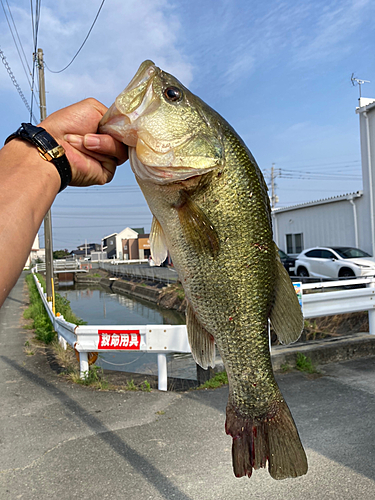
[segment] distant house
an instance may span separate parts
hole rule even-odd
[[[86,251],[86,249],[88,254],[89,254],[94,251],[94,252],[102,250],[101,249],[101,245],[97,243],[85,243],[81,245],[76,248],[81,251]]]
[[[103,251],[107,253],[107,259],[115,258],[121,260],[128,260],[139,259],[138,244],[138,235],[144,233],[144,229],[140,228],[132,229],[128,227],[119,232],[111,234],[102,238]]]
[[[85,243],[79,246],[78,245],[77,249],[69,253],[75,257],[75,258],[82,259],[91,255],[92,252],[97,252],[101,250],[101,245],[96,243]]]
[[[302,250],[315,246],[349,246],[359,248],[375,256],[375,99],[360,98],[356,111],[360,119],[360,132],[363,190],[334,197],[283,208],[277,208],[272,211],[274,238],[279,248],[292,255],[298,255]]]

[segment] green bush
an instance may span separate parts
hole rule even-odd
[[[56,333],[53,329],[53,327],[38,291],[32,274],[25,276],[29,291],[30,306],[24,311],[24,317],[27,319],[32,319],[33,321],[31,328],[35,329],[35,335],[37,339],[49,345],[56,337]],[[69,300],[59,294],[55,294],[55,311],[60,313],[66,321],[77,325],[88,324],[76,316],[71,310]],[[38,279],[44,291],[45,291],[45,279],[39,274],[37,274]]]
[[[51,322],[41,299],[35,283],[32,274],[26,275],[26,281],[28,286],[29,292],[30,305],[24,312],[24,318],[33,320],[32,327],[35,331],[35,335],[37,339],[47,344],[51,343],[56,338],[56,333],[53,329]]]

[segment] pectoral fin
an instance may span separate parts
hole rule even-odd
[[[278,258],[277,263],[276,294],[274,305],[270,317],[271,323],[280,342],[287,344],[297,341],[301,334],[303,327],[303,316],[297,295],[287,272]]]
[[[165,236],[162,228],[158,220],[154,216],[153,218],[151,227],[150,238],[150,242],[151,256],[155,264],[159,266],[163,263],[167,256],[168,251]]]
[[[185,191],[181,196],[181,202],[176,207],[185,239],[198,253],[204,252],[208,252],[214,259],[218,253],[220,245],[219,238],[215,229],[207,216]]]
[[[194,360],[204,369],[208,369],[210,365],[213,369],[215,366],[215,344],[213,336],[207,332],[197,319],[193,310],[189,303],[186,312],[186,322],[189,342]]]

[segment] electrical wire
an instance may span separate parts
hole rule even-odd
[[[31,89],[30,75],[31,77],[31,71],[29,66],[27,60],[18,32],[11,10],[7,0],[6,0],[7,8],[8,6],[9,15],[13,24],[14,29],[18,39],[18,44],[14,33],[4,6],[3,0],[0,0],[8,26],[14,42],[17,51],[22,65],[28,82]],[[25,62],[28,67],[28,72],[25,66]],[[23,55],[23,58],[21,54],[20,47],[22,51]]]
[[[104,4],[105,0],[102,0],[101,4],[96,15],[94,20],[84,40],[76,53],[70,62],[65,67],[60,70],[56,71],[52,70],[45,64],[46,68],[52,73],[60,73],[64,71],[71,65],[78,55],[82,49],[90,35],[93,28],[97,20],[101,10]]]
[[[30,115],[36,124],[37,121],[35,117],[32,112],[32,108],[30,106],[19,85],[6,59],[4,52],[0,49],[0,57],[10,77],[20,96],[26,107],[30,113]]]

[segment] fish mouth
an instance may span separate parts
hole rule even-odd
[[[136,147],[137,141],[138,129],[135,123],[137,119],[140,115],[144,114],[153,99],[152,80],[160,71],[152,61],[148,60],[143,62],[135,75],[123,92],[117,98],[101,119],[98,129],[99,133],[108,134],[127,145],[131,147]]]
[[[174,130],[169,130],[169,136],[160,138],[158,134],[163,127],[163,121],[154,135],[154,127],[147,127],[148,120],[155,114],[155,117],[164,103],[162,89],[164,84],[174,78],[160,70],[153,62],[148,60],[142,63],[136,74],[125,89],[118,97],[102,118],[99,124],[99,133],[107,134],[129,146],[129,153],[130,165],[138,180],[163,185],[184,181],[197,176],[205,174],[218,166],[218,160],[196,154],[194,147],[189,148],[189,143],[196,141],[201,145],[206,142],[206,149],[212,150],[215,157],[215,147],[212,147],[210,138],[200,135],[199,138],[189,130],[179,136],[174,137]]]

